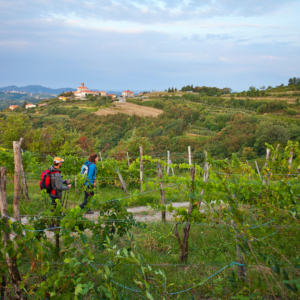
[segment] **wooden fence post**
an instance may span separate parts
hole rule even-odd
[[[265,169],[268,165],[268,164],[270,156],[270,149],[267,149],[266,152],[266,156]],[[267,180],[266,182],[263,178],[263,184],[268,186],[269,185],[270,171],[269,171],[267,175]]]
[[[262,181],[262,179],[258,165],[256,161],[255,162],[256,168],[261,181]]]
[[[288,160],[288,163],[291,171],[292,162],[293,158],[293,149],[291,149],[290,156]],[[288,173],[287,178],[289,178],[289,174]]]
[[[142,188],[143,180],[143,157],[142,159],[143,155],[143,146],[138,147],[140,148],[140,192],[143,193],[143,186]]]
[[[15,293],[15,298],[13,299],[18,299],[23,300],[24,298],[22,294],[22,289],[20,289],[21,278],[17,265],[16,257],[11,258],[7,252],[5,256],[8,269],[12,283]],[[1,216],[5,223],[7,228],[10,226],[8,221],[9,219],[8,215],[8,211],[6,197],[6,180],[7,168],[5,167],[0,167],[0,202]],[[10,240],[10,235],[8,231],[3,231],[3,243],[5,248],[7,244]]]
[[[16,221],[21,221],[19,208],[20,194],[20,160],[21,162],[20,154],[21,156],[20,149],[20,142],[16,141],[13,142],[14,160],[15,167],[14,176],[14,192],[13,207],[14,217]]]
[[[167,151],[167,174],[169,177],[169,172],[170,166],[169,168],[170,160],[170,151]]]
[[[20,167],[22,175],[23,186],[25,197],[26,200],[29,201],[28,187],[27,185],[25,173],[23,164],[22,160],[21,149],[22,144],[24,140],[24,138],[21,138],[20,141]]]
[[[211,166],[211,165],[208,164],[207,159],[207,151],[204,151],[205,155],[204,169],[204,173],[203,178],[204,183],[206,183],[209,177],[209,170]],[[202,198],[204,194],[204,189],[202,189],[201,193],[201,197],[198,204],[198,208],[199,210],[202,203]]]
[[[127,159],[128,167],[130,167],[130,164],[129,155],[127,151]]]
[[[175,169],[171,168],[173,176],[175,175],[174,170]],[[172,164],[172,161],[170,159],[170,164]]]
[[[192,165],[191,154],[191,148],[192,147],[188,146],[188,150],[189,160],[189,165]]]
[[[163,184],[161,181],[162,177],[163,177],[161,165],[160,166],[159,160],[157,164],[158,174],[158,181],[160,189],[161,199],[161,204],[164,205],[165,203],[165,196]],[[162,211],[161,213],[162,217],[162,221],[166,221],[166,211]]]
[[[127,190],[126,185],[120,172],[119,171],[118,169],[117,172],[122,188],[126,194],[126,195],[130,195],[129,194]]]

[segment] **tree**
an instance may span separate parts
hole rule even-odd
[[[21,105],[21,108],[24,108],[24,110],[27,104],[28,104],[27,101],[23,101],[25,102]]]
[[[263,86],[259,88],[262,90],[265,90],[265,86]]]
[[[3,144],[8,148],[12,149],[13,145],[13,141],[18,141],[21,137],[25,137],[31,127],[29,123],[29,121],[28,117],[23,114],[19,114],[15,115],[11,115],[4,121],[5,120],[0,120],[0,137],[2,144]]]
[[[266,121],[259,124],[255,133],[256,141],[254,145],[254,150],[260,155],[265,153],[265,143],[271,144],[278,143],[285,145],[290,137],[290,134],[288,130],[284,127],[280,125],[275,125],[268,121]]]
[[[252,147],[245,147],[242,152],[242,156],[246,158],[249,158],[255,156],[255,154]]]

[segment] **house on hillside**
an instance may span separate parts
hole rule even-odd
[[[87,95],[96,95],[96,96],[102,93],[99,91],[90,91],[86,86],[85,88],[84,83],[81,83],[81,86],[77,88],[77,91],[75,92],[74,93],[75,98],[82,98],[86,96]]]
[[[61,96],[57,98],[61,100],[63,101],[66,101],[67,99],[67,97]]]
[[[37,106],[33,104],[31,102],[29,105],[28,103],[25,107],[26,109],[30,108],[34,108]]]
[[[116,98],[116,94],[108,94],[105,96],[110,97],[113,99]]]
[[[48,106],[48,104],[46,103],[41,103],[43,104],[38,104],[38,107]]]
[[[133,98],[134,96],[134,92],[127,90],[122,92],[122,96],[128,98],[126,97],[130,98]]]
[[[19,106],[17,105],[11,105],[10,104],[9,109],[13,110]]]
[[[108,96],[105,91],[101,91],[100,94],[100,96]]]

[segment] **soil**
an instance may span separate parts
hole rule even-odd
[[[123,113],[129,115],[134,115],[150,117],[156,117],[164,112],[160,109],[156,109],[151,107],[140,106],[132,103],[122,103],[116,102],[114,103],[116,107],[112,108],[102,109],[96,112],[95,114],[99,115],[103,115],[114,114]]]

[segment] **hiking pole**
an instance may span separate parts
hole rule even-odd
[[[64,205],[66,197],[66,192],[63,192],[62,203],[63,208],[64,206]]]

